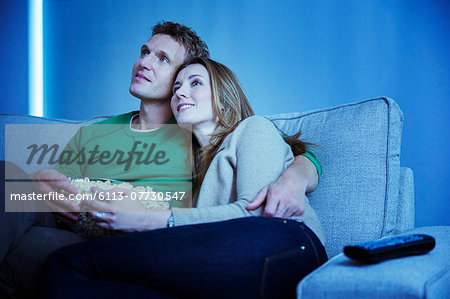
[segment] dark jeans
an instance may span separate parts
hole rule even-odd
[[[5,201],[10,197],[5,192],[5,165],[7,165],[8,177],[18,182],[9,181],[8,192],[26,194],[39,193],[37,186],[29,180],[31,179],[22,169],[11,163],[0,161],[0,284],[0,298],[36,298],[37,284],[43,268],[44,263],[49,254],[55,250],[64,246],[86,240],[77,234],[62,229],[57,223],[51,212],[5,212]],[[26,202],[27,206],[34,202]]]
[[[75,244],[58,250],[49,257],[44,271],[42,287],[45,298],[167,298],[173,297],[194,298],[294,298],[298,282],[305,276],[326,261],[327,257],[323,246],[313,232],[305,225],[296,221],[261,217],[247,217],[227,221],[183,226],[124,235]]]

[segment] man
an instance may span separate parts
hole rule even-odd
[[[133,67],[130,93],[141,101],[140,111],[120,115],[102,123],[111,124],[125,124],[127,129],[134,132],[137,138],[148,135],[149,128],[155,129],[155,125],[168,123],[173,117],[170,107],[171,89],[174,75],[178,67],[184,62],[195,56],[209,57],[207,45],[190,28],[170,22],[162,22],[153,28],[152,36],[141,48],[141,54]],[[247,208],[253,210],[259,207],[265,202],[264,215],[278,217],[288,217],[292,215],[301,215],[305,208],[305,193],[314,190],[318,183],[318,175],[320,168],[312,153],[297,156],[294,163],[282,174],[278,180],[263,188]],[[15,236],[3,245],[1,260],[3,268],[0,275],[3,285],[3,292],[11,294],[14,287],[23,288],[30,282],[30,277],[38,274],[41,263],[25,274],[20,273],[20,269],[14,268],[14,262],[10,262],[11,267],[7,268],[8,260],[17,260],[16,252],[24,253],[24,247],[40,240],[28,240],[24,246],[22,236],[34,225],[54,226],[43,232],[52,235],[58,235],[53,241],[52,245],[45,248],[39,248],[39,252],[30,253],[29,259],[42,261],[52,251],[62,246],[75,242],[84,241],[81,237],[72,232],[56,230],[50,214],[30,213],[30,217],[6,216],[22,222],[14,225],[14,230],[11,234],[11,221],[7,219],[0,223],[9,221],[8,233]],[[32,178],[37,182],[41,192],[64,192],[74,194],[78,192],[66,176],[87,176],[93,168],[81,168],[75,164],[66,166],[59,166],[55,169],[48,169],[32,174]],[[128,213],[112,212],[102,219],[104,228],[128,232],[145,230],[138,217],[130,217]],[[80,208],[70,200],[61,203],[48,202],[54,216],[69,224],[78,220]],[[111,142],[111,135],[100,131],[90,125],[79,130],[67,146],[75,148],[83,145],[86,135],[93,134],[98,144]],[[8,271],[13,272],[15,277],[29,277],[24,281],[16,281],[16,286],[11,286],[11,282],[5,283],[5,276]],[[121,178],[122,170],[109,169],[103,177],[101,170],[96,177]],[[141,174],[148,176],[145,169],[135,166],[127,174],[135,177]],[[122,144],[127,143],[127,136],[119,134],[115,140]]]

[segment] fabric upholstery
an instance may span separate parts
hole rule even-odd
[[[410,168],[402,167],[400,169],[400,184],[398,204],[397,213],[397,224],[395,229],[394,234],[398,234],[414,227],[414,217],[415,213],[414,200],[414,188],[411,187],[414,186],[414,179],[412,170]]]

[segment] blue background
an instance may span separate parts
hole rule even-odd
[[[450,183],[448,150],[449,146],[450,54],[450,5],[448,1],[365,1],[361,0],[345,1],[219,1],[106,1],[44,0],[44,112],[47,117],[83,119],[96,115],[112,115],[138,109],[140,103],[128,93],[132,66],[139,54],[140,46],[149,38],[152,26],[161,19],[176,21],[193,27],[208,44],[213,58],[230,67],[239,77],[257,114],[265,115],[323,108],[380,96],[387,96],[395,99],[405,113],[401,159],[402,165],[411,167],[415,173],[416,226],[431,225],[450,225],[449,208]],[[0,67],[0,112],[26,114],[28,110],[27,93],[28,79],[27,2],[23,0],[11,1],[1,0],[0,5]]]

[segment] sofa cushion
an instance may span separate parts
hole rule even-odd
[[[386,98],[378,98],[336,107],[302,113],[281,114],[268,117],[282,132],[291,135],[302,129],[302,140],[319,145],[313,148],[322,166],[323,172],[319,187],[308,196],[313,207],[321,219],[327,238],[326,250],[330,258],[342,251],[344,245],[366,240],[375,239],[396,232],[400,173],[400,148],[402,124],[402,112],[394,101]]]

